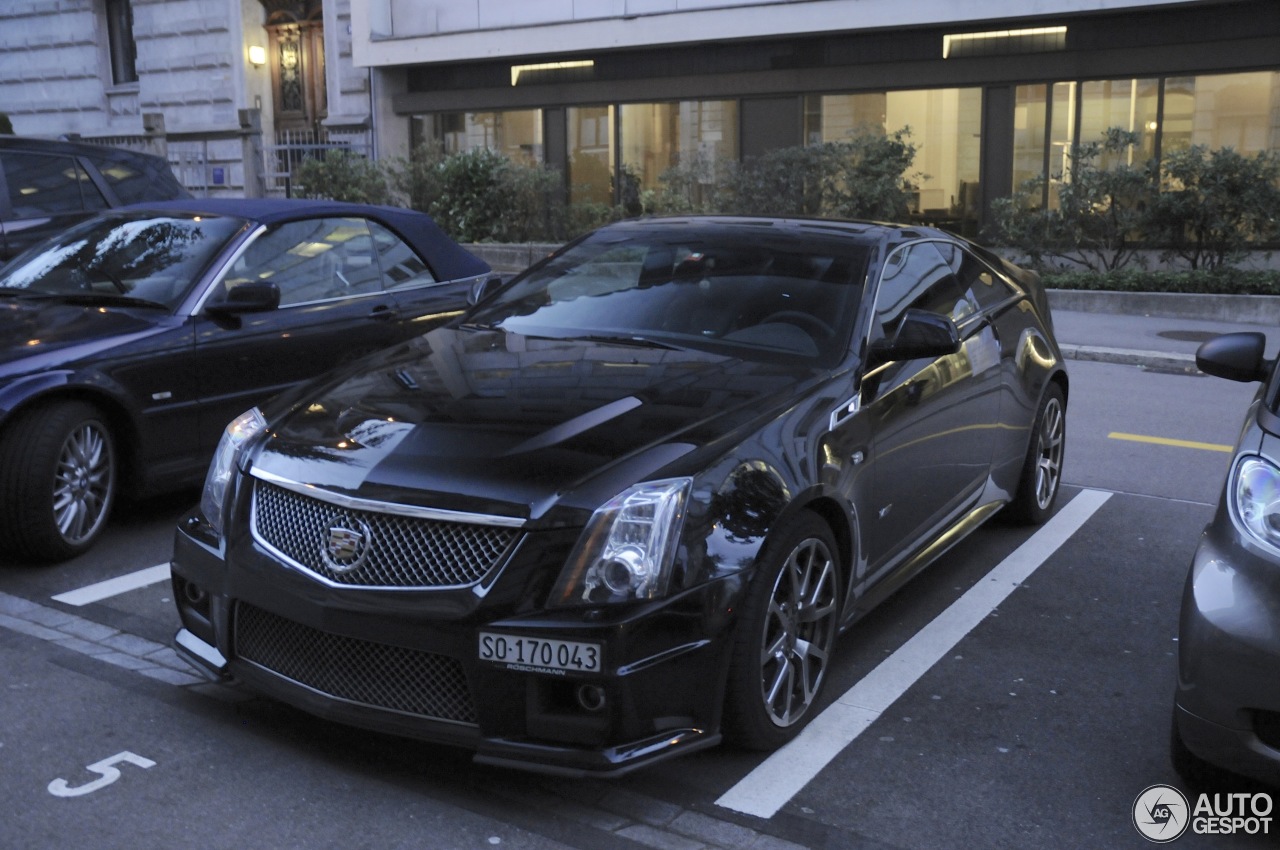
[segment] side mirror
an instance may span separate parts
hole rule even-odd
[[[277,285],[268,281],[248,281],[234,286],[227,290],[222,298],[207,304],[205,309],[210,312],[222,315],[236,315],[274,310],[279,307],[281,295]]]
[[[503,285],[503,279],[496,275],[473,284],[468,294],[468,304],[474,306],[497,291]]]
[[[909,309],[904,312],[901,322],[892,338],[879,340],[872,345],[870,353],[876,362],[885,362],[938,357],[956,353],[960,349],[961,343],[956,325],[949,317],[918,309]]]
[[[1265,381],[1273,363],[1264,357],[1266,341],[1265,334],[1258,332],[1237,332],[1218,336],[1201,344],[1196,353],[1196,366],[1206,374],[1241,382]]]

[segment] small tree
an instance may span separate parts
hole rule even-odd
[[[659,176],[659,188],[641,193],[644,211],[648,213],[691,214],[722,212],[722,188],[727,181],[731,164],[724,160],[713,157],[700,150],[678,156],[677,162]]]
[[[1156,233],[1168,247],[1165,257],[1182,259],[1192,269],[1219,269],[1237,262],[1245,256],[1251,242],[1271,239],[1280,234],[1280,152],[1265,151],[1249,158],[1230,148],[1211,150],[1201,144],[1165,153],[1163,168],[1166,190],[1161,194],[1156,213]]]
[[[909,215],[911,196],[910,179],[919,179],[919,175],[908,176],[917,148],[909,141],[910,129],[905,127],[889,135],[870,127],[843,141],[774,150],[760,156],[747,158],[730,172],[718,201],[729,211],[745,214],[901,220]]]
[[[1117,270],[1135,260],[1149,225],[1157,187],[1154,161],[1135,165],[1127,163],[1127,154],[1139,141],[1138,134],[1111,127],[1100,141],[1079,145],[1071,154],[1069,175],[1057,175],[1057,209],[1038,208],[1046,183],[1042,176],[1024,182],[1012,196],[993,203],[993,224],[988,235],[995,241],[1022,249],[1034,265],[1041,266],[1049,258],[1094,270]],[[1121,163],[1107,168],[1103,163],[1109,161]]]
[[[864,131],[833,147],[827,154],[835,168],[835,179],[827,188],[827,214],[841,218],[903,221],[910,215],[911,181],[923,179],[922,175],[909,175],[918,148],[909,141],[910,127],[905,127],[891,134]]]

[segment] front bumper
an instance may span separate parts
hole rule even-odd
[[[322,717],[359,727],[472,749],[477,761],[561,775],[619,775],[661,760],[717,744],[732,616],[741,582],[729,577],[664,601],[623,611],[592,609],[516,611],[498,585],[483,599],[472,590],[387,591],[329,587],[298,570],[283,565],[249,541],[234,546],[230,569],[222,551],[202,539],[195,516],[177,530],[171,580],[182,624],[174,646],[187,661],[215,679],[229,680]],[[479,631],[600,644],[603,662],[600,672],[542,671],[479,660]]]
[[[1280,563],[1237,530],[1222,510],[1203,536],[1193,558],[1183,598],[1178,645],[1178,673],[1174,723],[1184,744],[1195,756],[1217,766],[1273,784],[1280,784]]]

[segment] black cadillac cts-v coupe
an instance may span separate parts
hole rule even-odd
[[[575,242],[486,297],[460,319],[244,413],[227,428],[197,509],[178,527],[172,573],[182,625],[175,644],[200,669],[323,716],[360,726],[472,748],[481,762],[571,774],[615,774],[728,739],[755,749],[784,744],[818,711],[839,633],[997,510],[1036,523],[1053,511],[1063,459],[1068,380],[1038,278],[963,240],[926,228],[826,221],[684,218],[616,223]]]

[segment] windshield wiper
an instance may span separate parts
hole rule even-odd
[[[657,348],[669,350],[681,350],[678,346],[638,334],[611,334],[590,333],[588,334],[555,337],[559,339],[575,340],[640,347]]]

